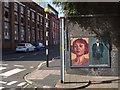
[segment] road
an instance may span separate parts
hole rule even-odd
[[[23,52],[22,53],[20,52],[21,53],[16,53],[15,51],[9,54],[3,54],[2,57],[2,61],[45,61],[46,59],[46,53],[45,48],[44,50],[32,52],[27,53]],[[49,55],[49,60],[53,59],[52,58],[60,56],[59,46],[53,46],[49,47],[49,54],[48,57]]]
[[[2,81],[0,81],[0,84],[2,84],[2,87],[1,86],[0,88],[3,88],[1,87],[5,88],[24,88],[28,87],[28,83],[25,81],[24,77],[26,74],[31,72],[35,70],[36,68],[37,70],[38,65],[44,61],[3,61],[1,65],[0,63],[0,72],[1,70],[0,74],[0,78],[2,78]]]
[[[15,90],[15,88],[22,88],[22,89],[19,90],[24,90],[23,88],[34,88],[33,86],[29,84],[25,81],[24,77],[26,74],[31,72],[35,70],[36,68],[37,70],[39,66],[42,62],[46,62],[46,59],[45,50],[41,50],[43,51],[38,51],[26,53],[15,53],[15,52],[8,54],[6,54],[2,56],[2,60],[0,64],[0,78],[3,80],[0,80],[0,85],[3,85],[1,86],[0,86],[0,90],[3,88],[5,88],[5,90],[11,90],[12,87],[12,90]],[[51,58],[59,57],[59,47],[55,47],[57,46],[53,47],[50,47],[49,50],[49,60],[53,59]],[[9,89],[6,89],[7,88]]]

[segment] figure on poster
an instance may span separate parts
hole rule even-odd
[[[102,60],[103,57],[104,47],[99,38],[96,38],[96,43],[93,44],[92,49],[93,56],[94,60]]]
[[[76,39],[77,40],[73,41],[73,44],[71,48],[71,52],[75,54],[76,56],[77,57],[73,60],[70,61],[72,61],[72,65],[89,65],[89,58],[85,57],[86,54],[88,54],[88,43],[86,42],[87,41],[81,38],[79,39],[80,38]],[[71,55],[71,57],[72,57],[72,56]]]

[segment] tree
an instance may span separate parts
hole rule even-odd
[[[115,46],[119,48],[120,42],[120,36],[119,38],[120,30],[120,25],[119,20],[120,22],[119,12],[120,12],[119,10],[120,6],[119,2],[55,2],[53,3],[57,5],[58,6],[62,6],[63,12],[65,12],[67,15],[67,17],[72,16],[76,16],[87,15],[85,16],[93,15],[93,19],[92,17],[91,21],[88,19],[84,21],[83,22],[76,19],[72,19],[74,23],[74,21],[76,21],[82,25],[87,28],[89,26],[91,27],[94,32],[95,33],[99,35],[106,35],[111,36],[109,37],[113,40],[112,41],[111,43],[115,45]]]

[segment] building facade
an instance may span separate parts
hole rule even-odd
[[[49,4],[48,3],[49,15],[48,13],[49,23],[49,45],[55,45],[59,44],[60,37],[59,39],[60,36],[59,35],[59,32],[60,34],[59,29],[60,25],[59,24],[58,12]]]
[[[14,49],[17,44],[23,42],[28,42],[32,43],[36,42],[40,42],[44,44],[45,44],[45,34],[46,30],[45,23],[45,15],[44,8],[43,8],[34,2],[21,2],[17,1],[15,2],[2,2],[2,48],[4,49],[8,48],[10,49]],[[55,18],[56,23],[59,24],[59,19],[57,18],[59,17]],[[53,41],[49,41],[49,42],[51,46],[58,43],[50,43]],[[49,32],[53,31],[52,28],[51,28]],[[52,18],[56,17],[57,16],[53,15]],[[51,18],[50,17],[49,21],[52,22]],[[51,36],[51,32],[49,35]],[[58,42],[60,41],[56,41],[54,42]],[[59,36],[58,33],[57,35]],[[51,26],[50,24],[49,26]],[[50,40],[52,40],[51,38]],[[57,40],[59,40],[58,38]],[[59,27],[58,28],[59,30]]]

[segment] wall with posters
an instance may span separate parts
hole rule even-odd
[[[78,37],[71,38],[70,41],[70,66],[73,67],[110,67],[110,62],[109,49],[110,49],[107,37],[99,37],[99,38],[95,36],[87,36],[89,37],[85,36],[87,37],[82,36],[78,36]]]
[[[118,50],[114,44],[112,43],[113,41],[108,33],[104,33],[107,31],[105,30],[110,30],[114,29],[114,24],[116,23],[117,17],[106,16],[96,17],[82,17],[82,19],[79,15],[79,17],[67,17],[65,20],[65,30],[66,34],[65,39],[66,42],[65,47],[65,52],[66,72],[70,74],[78,74],[95,75],[95,72],[100,75],[111,75],[115,76],[118,75],[118,63],[119,58],[118,54]],[[105,21],[106,17],[107,19],[106,24]],[[103,24],[104,22],[105,26],[104,28]]]

